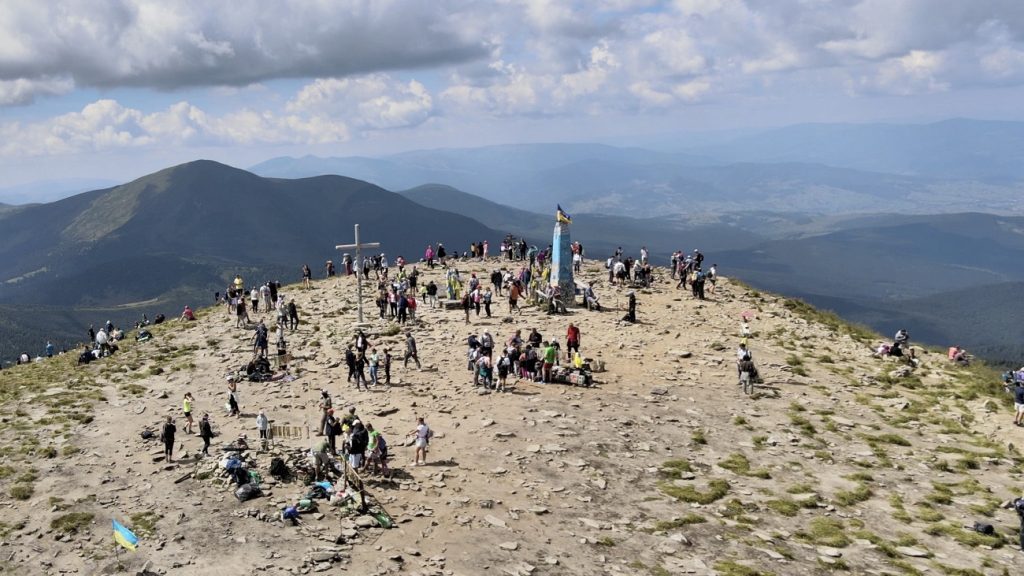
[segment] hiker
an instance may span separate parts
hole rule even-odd
[[[358,352],[355,359],[356,383],[357,392],[359,390],[360,384],[368,391],[369,389],[364,370],[366,365],[366,357],[364,352]]]
[[[254,285],[249,294],[252,306],[253,313],[259,313],[259,298],[260,294],[258,289]]]
[[[432,309],[438,305],[438,301],[437,296],[438,287],[436,283],[432,280],[430,280],[424,289],[425,301],[429,303]]]
[[[387,477],[389,474],[387,463],[387,443],[380,431],[376,431],[371,423],[366,423],[366,429],[368,432],[368,444],[367,448],[369,455],[366,467],[372,466],[372,473],[376,474],[379,473]]]
[[[262,318],[256,327],[253,338],[253,354],[262,357],[267,357],[268,345],[269,338],[267,328]]]
[[[186,423],[183,429],[184,433],[189,434],[193,434],[192,425],[193,427],[192,404],[194,402],[194,398],[190,392],[185,392],[183,400],[183,411]]]
[[[310,268],[307,263],[302,266],[302,277],[303,285],[304,289],[308,289],[312,288],[311,283],[312,273]]]
[[[511,361],[508,349],[502,351],[502,354],[497,363],[498,374],[498,378],[495,390],[501,392],[505,390],[508,375],[511,368]]]
[[[201,452],[203,456],[209,456],[208,450],[210,445],[210,441],[213,436],[212,428],[209,421],[209,413],[204,413],[199,424],[199,436],[203,439],[204,444]]]
[[[714,296],[717,282],[717,264],[712,264],[708,271],[706,275],[706,282],[709,284],[708,293]]]
[[[470,312],[472,303],[471,300],[471,293],[468,291],[463,294],[462,299],[462,307],[465,314],[465,323],[470,325]]]
[[[1014,425],[1019,426],[1024,426],[1024,381],[1016,380],[1013,389],[1015,412]]]
[[[384,373],[385,385],[389,387],[391,386],[391,365],[392,357],[389,348],[384,348],[384,356],[382,361],[383,365]]]
[[[195,315],[190,306],[186,305],[178,321],[195,321],[196,319]]]
[[[329,409],[323,432],[326,434],[331,455],[336,456],[337,452],[336,438],[342,431],[341,424],[334,414],[334,409]]]
[[[269,437],[269,433],[270,425],[269,420],[263,409],[261,409],[256,418],[256,423],[259,434],[259,438],[265,450],[266,446]]]
[[[229,412],[228,416],[233,416],[240,417],[240,412],[237,394],[237,384],[232,381],[228,382],[229,395],[228,402]]]
[[[287,306],[288,318],[288,324],[290,330],[297,330],[299,323],[299,318],[296,306],[294,302],[294,299],[290,299]]]
[[[542,381],[545,383],[551,383],[551,376],[552,368],[558,356],[556,348],[553,343],[543,342],[543,353],[542,376]]]
[[[423,417],[417,418],[417,425],[415,429],[408,434],[415,435],[415,459],[411,466],[426,465],[427,461],[426,456],[428,449],[429,440],[433,434],[429,427],[427,426]]]
[[[579,352],[581,334],[579,328],[570,322],[567,329],[566,344],[567,362],[571,362],[573,351]]]
[[[410,358],[414,360],[418,369],[422,369],[417,350],[416,342],[411,332],[412,331],[406,331],[406,349],[403,361],[404,367],[408,367],[408,362]]]
[[[369,367],[371,384],[375,387],[378,385],[378,379],[379,363],[380,361],[379,356],[375,348],[373,348],[369,357]]]
[[[47,341],[45,348],[45,353],[47,358],[51,358],[53,356],[54,352],[54,345],[49,341]]]
[[[360,353],[364,354],[369,347],[369,343],[364,333],[360,328],[357,332],[354,338],[354,342],[356,350]]]
[[[495,269],[490,276],[491,283],[493,287],[495,293],[500,297],[502,296],[502,291],[503,275],[501,271],[497,269]]]
[[[518,301],[521,295],[521,290],[517,282],[513,281],[510,285],[508,292],[509,294],[509,315],[514,311],[518,311],[521,316],[522,311],[518,305]]]
[[[318,436],[323,436],[327,420],[330,415],[333,414],[332,405],[332,399],[329,393],[326,389],[321,389],[321,398],[318,407],[321,411],[322,415],[316,434]]]
[[[347,344],[345,351],[345,362],[348,369],[348,373],[346,381],[350,383],[355,375],[355,365],[356,357],[351,344]]]
[[[949,349],[948,356],[949,360],[962,366],[969,366],[969,358],[967,351],[958,346],[954,346]]]
[[[351,438],[349,442],[349,464],[354,470],[358,470],[362,467],[364,457],[369,441],[369,436],[367,431],[363,425],[359,420],[354,420],[352,427]]]
[[[592,285],[586,288],[584,292],[584,298],[586,306],[588,310],[592,310],[601,311],[601,307],[598,296],[596,294],[593,289]]]
[[[909,336],[908,332],[905,328],[901,328],[896,332],[894,339],[894,343],[902,348],[907,348],[909,345]]]
[[[164,452],[167,462],[173,462],[173,451],[176,429],[172,417],[168,415],[165,422],[162,427],[160,437],[164,444]]]
[[[492,317],[491,309],[492,297],[492,293],[490,288],[485,288],[484,292],[480,297],[484,306],[485,313],[487,318]],[[478,308],[477,315],[479,315],[479,310]]]

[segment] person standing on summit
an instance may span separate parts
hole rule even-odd
[[[408,367],[408,363],[410,358],[414,360],[418,369],[421,369],[421,364],[418,355],[417,347],[415,339],[410,331],[406,331],[406,349],[403,361],[404,367]]]
[[[160,437],[164,445],[164,455],[168,463],[173,463],[173,451],[176,429],[171,416],[167,416],[165,422],[162,427]]]

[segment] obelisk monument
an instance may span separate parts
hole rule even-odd
[[[572,219],[558,206],[556,214],[556,223],[553,234],[552,247],[550,285],[559,287],[559,300],[568,308],[575,304],[575,285],[573,277],[573,269],[571,239],[569,228]]]

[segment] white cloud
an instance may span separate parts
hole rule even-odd
[[[282,115],[245,109],[217,117],[211,116],[188,102],[179,102],[161,111],[149,113],[125,106],[115,100],[103,99],[88,104],[80,110],[42,121],[29,123],[13,122],[0,125],[0,156],[28,156],[51,155],[119,149],[190,144],[217,145],[248,144],[283,144],[290,143],[313,144],[345,141],[350,137],[348,128],[344,123],[324,116],[288,114]]]
[[[375,74],[356,78],[339,78],[318,79],[302,88],[295,97],[285,105],[288,112],[316,112],[344,118],[353,126],[370,129],[402,128],[419,125],[428,119],[433,112],[433,99],[423,84],[414,80],[405,83],[396,81],[384,74]]]
[[[20,78],[13,80],[0,80],[0,106],[17,105],[23,105],[33,103],[38,96],[48,96],[65,94],[73,90],[74,86],[73,82],[67,78],[41,78],[32,80]]]
[[[398,0],[344,0],[313,2],[303,0],[196,2],[189,0],[110,0],[68,1],[5,0],[0,7],[0,80],[37,80],[44,77],[68,77],[78,86],[138,86],[171,89],[188,86],[244,85],[269,79],[358,74],[376,71],[447,65],[486,56],[487,50],[480,38],[468,35],[458,26],[467,10],[485,11],[458,0],[436,0],[429,2],[405,2]]]

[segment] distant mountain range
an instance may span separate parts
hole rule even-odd
[[[570,211],[642,218],[690,216],[697,213],[758,211],[847,214],[856,212],[922,214],[984,210],[995,213],[1024,214],[1024,147],[1024,123],[954,120],[926,125],[803,125],[737,137],[730,141],[674,153],[594,144],[517,144],[468,149],[421,150],[377,158],[355,157],[327,158],[276,158],[251,167],[259,175],[293,178],[325,174],[342,174],[370,181],[390,190],[407,189],[428,183],[447,185],[501,204],[531,211],[544,211],[550,198],[556,198]]]
[[[710,146],[693,146],[682,149],[727,162],[787,163],[791,162],[812,163],[876,172],[921,176],[931,179],[972,180],[988,182],[1014,182],[1024,179],[1024,122],[951,119],[927,124],[806,124],[785,127],[742,136]]]

